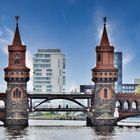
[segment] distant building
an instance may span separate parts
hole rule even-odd
[[[125,93],[134,93],[134,92],[136,88],[139,84],[122,84],[122,92]]]
[[[92,94],[92,92],[94,89],[94,85],[80,85],[80,92],[83,93],[88,94]]]
[[[134,79],[134,84],[140,84],[140,79]]]
[[[122,52],[114,52],[114,64],[115,66],[118,70],[118,79],[116,83],[115,84],[115,88],[116,92],[121,92],[122,90]]]
[[[37,53],[34,55],[33,60],[33,89],[34,93],[59,93],[59,94],[64,92],[65,90],[65,55],[63,54],[62,53],[60,49],[38,49]]]

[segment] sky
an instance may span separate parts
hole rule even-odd
[[[103,21],[102,19],[105,15],[107,18],[107,29],[110,43],[115,47],[115,51],[123,51],[123,83],[133,83],[134,78],[140,78],[140,56],[140,7],[139,9],[140,1],[138,0],[116,0],[118,1],[110,0],[0,0],[0,72],[0,92],[4,92],[6,89],[6,83],[4,80],[4,73],[3,69],[7,66],[8,62],[7,49],[7,45],[12,43],[12,41],[15,29],[15,16],[20,16],[19,27],[21,36],[23,43],[27,45],[27,66],[32,69],[32,60],[33,54],[37,53],[37,49],[44,48],[59,48],[66,57],[66,91],[71,90],[77,86],[83,84],[94,84],[91,80],[91,70],[95,65],[95,47],[99,44],[103,27]],[[32,91],[32,70],[31,72],[31,79],[28,83],[28,90]]]

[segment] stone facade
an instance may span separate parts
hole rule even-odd
[[[22,44],[19,32],[18,26],[18,22],[17,21],[16,29],[12,45],[10,45],[8,46],[9,56],[9,62],[8,67],[7,67],[4,69],[5,73],[5,81],[7,82],[6,101],[6,118],[5,125],[8,126],[27,126],[28,124],[28,107],[27,88],[27,83],[29,79],[29,73],[30,69],[26,67],[25,60],[26,46]]]
[[[106,29],[106,23],[104,23],[104,27],[101,40],[100,45],[96,47],[96,67],[92,69],[92,81],[95,82],[95,88],[93,94],[94,99],[92,100],[93,104],[94,111],[91,118],[92,122],[91,120],[92,125],[114,125],[116,122],[116,118],[114,118],[115,100],[116,102],[115,95],[115,81],[117,81],[117,71],[118,71],[114,66],[114,47],[110,45]]]

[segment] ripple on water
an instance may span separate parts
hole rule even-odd
[[[0,140],[123,140],[125,139],[132,140],[130,139],[139,140],[140,134],[140,127],[104,127],[106,126],[98,127],[85,127],[87,126],[83,125],[83,122],[77,121],[52,121],[53,122],[51,125],[51,121],[46,121],[47,120],[40,122],[32,122],[31,124],[35,124],[26,128],[20,127],[5,127],[1,126],[0,129]],[[49,126],[45,126],[47,125],[46,123],[48,122]],[[45,124],[45,125],[40,126],[42,125],[39,123]],[[60,123],[63,126],[59,126]]]

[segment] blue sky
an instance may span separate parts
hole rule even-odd
[[[108,21],[107,24],[107,28],[111,44],[115,46],[116,51],[123,51],[123,79],[124,83],[132,83],[134,78],[140,78],[140,63],[139,59],[140,53],[140,7],[139,9],[140,1],[138,0],[116,0],[118,1],[110,0],[19,0],[0,0],[0,71],[1,69],[0,77],[1,83],[0,81],[1,90],[5,90],[6,86],[6,82],[4,82],[4,73],[3,68],[7,66],[7,57],[6,48],[8,44],[11,44],[13,36],[13,32],[15,31],[15,21],[14,16],[19,14],[20,18],[20,31],[23,42],[27,45],[28,55],[28,66],[32,67],[32,56],[38,48],[60,48],[66,56],[66,62],[67,90],[72,88],[76,85],[92,83],[91,78],[91,70],[95,65],[95,47],[99,44],[100,40],[101,33],[103,25],[102,18],[103,16],[107,16]]]

